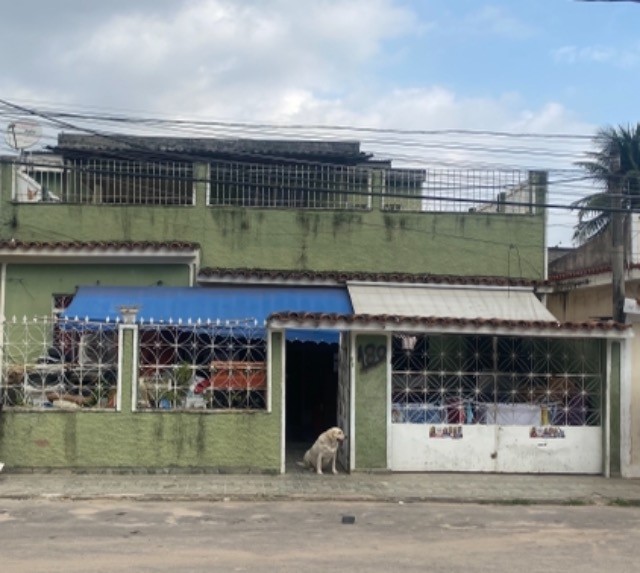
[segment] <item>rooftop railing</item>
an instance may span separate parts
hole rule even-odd
[[[387,211],[438,212],[464,212],[530,214],[535,213],[536,189],[527,170],[482,170],[400,169],[377,165],[350,166],[316,163],[251,163],[232,161],[218,161],[201,165],[196,178],[196,163],[162,161],[150,162],[103,159],[63,160],[60,156],[42,155],[15,163],[12,198],[17,203],[47,203],[170,206],[195,206],[196,184],[201,184],[206,191],[206,204],[211,207],[232,207],[274,209],[345,210],[369,210],[376,205]]]

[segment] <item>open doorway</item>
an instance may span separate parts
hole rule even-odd
[[[301,470],[296,463],[301,460],[306,449],[310,447],[320,433],[337,424],[339,368],[338,370],[339,343],[287,341],[286,346],[286,472]]]

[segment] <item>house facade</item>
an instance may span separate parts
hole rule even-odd
[[[539,302],[547,293],[544,249],[546,173],[451,172],[397,167],[361,151],[358,142],[267,141],[60,135],[53,150],[3,160],[0,176],[2,357],[0,458],[11,468],[163,468],[282,472],[316,434],[329,425],[342,425],[350,437],[340,460],[345,470],[496,471],[606,473],[617,468],[619,434],[610,430],[620,408],[609,388],[620,386],[628,328],[599,321],[560,322]]]

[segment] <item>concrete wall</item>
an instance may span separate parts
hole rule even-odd
[[[558,257],[550,258],[549,269],[549,275],[559,274],[572,271],[602,267],[611,267],[611,249],[612,243],[611,230],[607,229],[600,235]],[[623,231],[623,236],[627,238],[627,244],[625,248],[626,260],[632,263],[637,263],[640,243],[638,232],[640,228],[640,219],[635,215],[631,220],[626,221],[627,230]]]
[[[279,472],[280,468],[281,418],[282,336],[279,332],[273,335],[271,369],[272,412],[230,412],[188,413],[161,411],[155,412],[133,412],[131,402],[133,331],[125,330],[122,375],[122,412],[93,411],[45,411],[31,412],[9,409],[0,413],[0,458],[13,470],[60,468],[73,469],[162,469],[173,468],[182,469]]]
[[[547,295],[547,307],[554,316],[559,320],[563,322],[579,322],[597,318],[612,316],[612,297],[610,285],[601,285],[596,287],[577,289],[576,288],[562,292],[557,292]]]

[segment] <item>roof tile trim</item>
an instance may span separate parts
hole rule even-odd
[[[548,282],[553,283],[561,282],[565,280],[580,278],[602,274],[609,273],[611,272],[611,265],[602,265],[600,266],[564,271],[550,276]],[[640,269],[640,263],[633,263],[625,265],[625,270],[636,269]]]
[[[251,280],[303,280],[330,281],[341,285],[353,281],[430,284],[468,285],[530,287],[542,286],[548,284],[547,281],[540,280],[487,276],[470,276],[400,273],[380,273],[361,271],[324,271],[275,269],[271,270],[252,268],[209,268],[205,267],[199,271],[198,278],[238,279]]]
[[[0,249],[35,251],[49,250],[56,249],[70,251],[122,250],[159,250],[166,249],[176,251],[184,251],[197,250],[201,247],[198,243],[174,241],[170,242],[140,241],[97,241],[81,242],[77,241],[61,242],[49,242],[10,240],[0,241]]]
[[[352,315],[329,313],[280,312],[270,315],[267,320],[272,323],[278,321],[295,323],[316,322],[328,322],[334,324],[341,322],[352,324],[388,323],[446,327],[464,327],[468,326],[479,327],[499,327],[509,329],[528,328],[541,330],[546,329],[574,331],[592,331],[597,330],[609,332],[614,331],[623,332],[629,329],[630,325],[613,322],[575,322],[537,321],[490,319],[472,319],[387,315]]]

